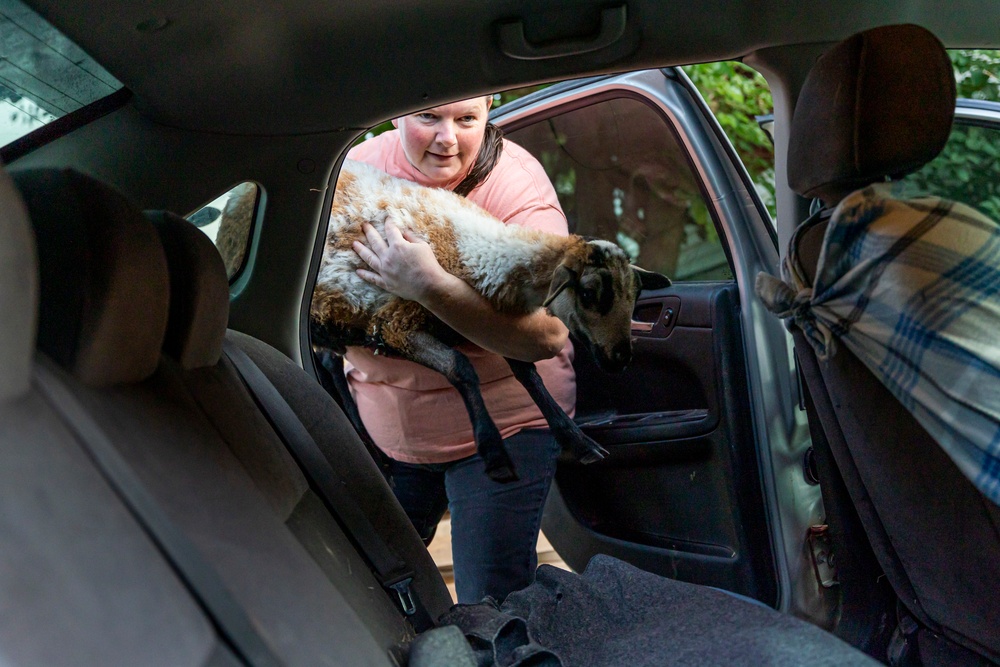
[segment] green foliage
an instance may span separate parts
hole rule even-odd
[[[927,194],[939,196],[973,206],[992,219],[1000,221],[1000,132],[994,129],[965,125],[956,125],[945,148],[939,156],[920,170],[904,179],[901,194],[909,197]]]
[[[955,71],[958,97],[994,101],[1000,101],[1000,50],[975,50],[962,50],[948,51]]]
[[[771,113],[772,99],[763,77],[750,68],[737,62],[720,62],[689,66],[684,68],[713,112],[743,161],[765,203],[774,216],[774,180],[772,143],[756,122],[755,116]],[[940,156],[917,173],[907,177],[903,192],[911,194],[933,194],[972,205],[993,218],[1000,219],[1000,132],[979,127],[956,126],[948,143]],[[949,50],[955,73],[958,97],[1000,102],[1000,50]]]
[[[920,170],[904,179],[901,189],[903,196],[934,195],[961,202],[974,207],[995,220],[1000,220],[1000,130],[977,126],[955,125],[947,144],[939,156]],[[954,67],[959,97],[1000,102],[1000,50],[963,50],[948,52]]]
[[[367,132],[362,135],[355,141],[353,145],[357,145],[382,133],[393,129],[392,120],[387,120],[373,127]]]
[[[688,66],[683,68],[705,100],[730,140],[757,187],[757,191],[773,217],[775,213],[774,206],[774,154],[772,142],[758,124],[756,117],[772,113],[773,103],[769,88],[761,75],[750,67],[735,61],[724,61]]]

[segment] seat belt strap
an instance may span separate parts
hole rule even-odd
[[[245,352],[230,340],[226,340],[222,347],[256,402],[303,471],[313,488],[333,515],[339,518],[349,537],[369,563],[374,575],[400,607],[417,631],[433,626],[428,613],[421,603],[412,585],[414,572],[384,541],[348,491],[345,481],[331,465],[322,451],[285,399],[261,370]]]
[[[181,581],[215,627],[219,635],[246,664],[262,667],[276,666],[282,664],[255,629],[245,611],[228,590],[217,572],[201,555],[194,545],[168,516],[100,426],[49,366],[50,362],[42,357],[36,365],[35,380],[41,392],[60,415],[116,494],[166,559]]]

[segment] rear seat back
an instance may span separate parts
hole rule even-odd
[[[0,319],[0,403],[26,393],[30,384],[31,363],[35,341],[37,314],[37,269],[34,238],[30,228],[26,207],[8,174],[0,167],[0,311],[3,315]]]
[[[132,515],[127,511],[34,382],[38,275],[34,238],[24,204],[8,177],[0,171],[0,293],[0,345],[0,489],[0,646],[0,664],[225,665],[237,664],[228,649],[215,637],[212,627]]]
[[[208,239],[186,222],[168,214],[155,214],[156,229],[114,191],[76,173],[43,171],[15,175],[28,203],[39,245],[41,294],[38,348],[67,372],[62,381],[102,429],[166,514],[216,572],[279,661],[291,664],[390,664],[388,650],[413,632],[373,578],[339,525],[320,502],[221,352],[229,288]],[[84,456],[77,441],[33,389],[3,403],[2,456],[26,456],[33,462],[14,510],[24,516],[26,536],[17,543],[24,559],[38,541],[47,556],[26,569],[46,581],[48,594],[32,601],[10,594],[14,582],[1,579],[6,603],[15,617],[29,607],[34,611],[32,632],[4,647],[23,645],[28,661],[42,658],[47,642],[30,638],[63,636],[67,652],[104,651],[97,663],[153,664],[148,648],[163,644],[163,664],[226,664],[232,657],[149,541]],[[282,391],[332,463],[344,471],[370,520],[418,572],[414,584],[433,617],[451,606],[447,589],[381,476],[329,397],[304,372],[274,350],[247,337],[229,333]],[[69,587],[80,593],[74,614],[60,620],[59,604]],[[54,487],[48,468],[62,459],[74,459]],[[67,522],[92,539],[86,544],[70,544]],[[35,411],[9,423],[6,412],[22,410],[29,401]],[[41,487],[60,501],[53,507],[37,501]],[[120,564],[107,572],[96,559],[99,553]],[[0,570],[23,577],[24,562]],[[109,638],[127,635],[114,656]]]
[[[208,238],[186,220],[167,212],[146,212],[162,238],[171,274],[172,304],[164,348],[185,370],[184,381],[207,416],[298,538],[331,577],[345,577],[344,586],[352,586],[359,597],[383,599],[378,585],[373,594],[369,580],[345,574],[368,568],[364,560],[346,545],[330,553],[329,515],[266,420],[253,403],[228,358],[221,352],[223,336],[243,350],[258,366],[285,399],[329,461],[341,473],[355,502],[361,507],[386,544],[410,565],[415,575],[413,587],[434,619],[451,607],[452,600],[431,557],[341,410],[315,380],[277,350],[251,337],[225,329],[225,319],[218,314],[228,312],[228,281],[220,256]],[[197,350],[212,350],[211,355],[201,359]],[[241,410],[232,409],[233,404],[244,404]],[[370,610],[371,604],[354,605]],[[271,453],[263,456],[262,446]]]

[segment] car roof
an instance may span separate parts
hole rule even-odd
[[[498,40],[499,24],[521,22],[528,43],[548,44],[598,32],[602,5],[525,0],[479,3],[445,0],[293,1],[274,3],[264,0],[193,3],[187,0],[130,1],[116,0],[28,0],[30,4],[133,92],[137,109],[151,120],[177,128],[237,134],[300,134],[353,128],[364,129],[386,118],[445,101],[541,81],[674,64],[739,58],[767,49],[826,44],[875,25],[909,22],[926,26],[950,47],[983,47],[997,43],[998,5],[994,0],[947,0],[876,3],[865,0],[813,3],[796,0],[719,0],[698,3],[631,0],[624,5],[628,19],[622,37],[605,49],[567,58],[522,59],[505,56]]]

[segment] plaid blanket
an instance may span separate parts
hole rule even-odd
[[[799,326],[822,361],[835,353],[839,341],[855,354],[911,413],[982,493],[1000,506],[1000,226],[968,206],[939,198],[895,199],[888,184],[880,184],[852,193],[834,210],[823,240],[814,285],[808,284],[795,250],[799,235],[818,220],[807,221],[796,232],[782,267],[783,281],[762,273],[757,278],[757,293],[769,310]]]

